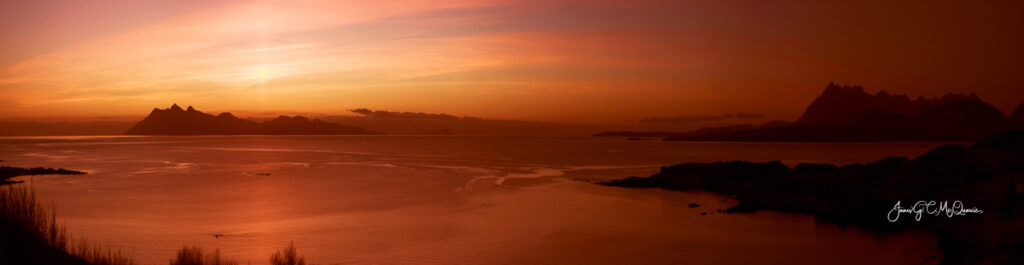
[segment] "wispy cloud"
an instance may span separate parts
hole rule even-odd
[[[843,22],[871,10],[865,6],[824,7],[810,2],[788,8],[752,1],[545,1],[465,0],[439,1],[411,0],[403,1],[287,1],[231,2],[208,6],[201,2],[189,2],[174,15],[132,20],[139,25],[99,31],[93,38],[68,42],[50,52],[27,58],[0,70],[0,97],[12,107],[0,110],[0,116],[49,115],[126,115],[175,102],[189,102],[223,109],[280,110],[338,113],[355,106],[491,115],[503,118],[623,120],[666,113],[718,113],[738,103],[752,104],[763,97],[774,97],[779,103],[767,103],[766,115],[794,112],[803,107],[773,92],[784,88],[811,97],[826,82],[854,77],[856,83],[898,85],[921,79],[919,71],[879,63],[927,58],[946,50],[900,53],[899,40],[933,40],[942,36],[925,35],[903,36],[884,25],[905,22],[894,14],[875,14],[878,21]],[[941,64],[927,59],[920,67],[942,68]],[[879,34],[896,41],[874,39]],[[936,15],[922,15],[922,19],[937,19]]]

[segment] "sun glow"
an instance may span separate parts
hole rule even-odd
[[[261,83],[265,83],[271,77],[266,66],[265,65],[261,65],[256,68],[254,76]]]
[[[122,1],[148,3],[91,14],[75,8],[108,8],[93,1],[66,1],[75,6],[30,4],[39,1],[13,1],[12,13],[31,7],[24,16],[0,16],[0,28],[22,32],[0,44],[0,117],[137,115],[170,100],[208,104],[220,108],[272,111],[278,108],[337,113],[363,106],[414,111],[458,113],[476,116],[582,123],[630,123],[647,116],[756,112],[782,119],[804,111],[802,97],[814,97],[822,84],[832,80],[878,88],[908,88],[903,93],[935,96],[973,86],[982,95],[1011,95],[994,97],[991,103],[1007,112],[1021,102],[1019,64],[1020,34],[994,34],[1002,29],[1016,29],[1014,8],[935,6],[937,13],[909,8],[917,13],[883,12],[869,23],[823,23],[833,21],[852,21],[879,10],[869,3],[820,13],[809,7],[788,13],[762,12],[755,6],[702,1],[541,1],[470,0],[302,1],[171,1],[182,8],[173,12],[163,7],[168,1]],[[957,15],[991,24],[991,30],[979,33],[947,19]],[[918,22],[896,27],[888,26],[907,22],[907,15],[919,16]],[[865,45],[847,45],[850,39],[864,40]],[[776,92],[799,88],[791,95]],[[7,21],[36,17],[24,22]]]

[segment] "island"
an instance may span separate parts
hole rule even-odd
[[[357,127],[325,122],[319,119],[311,119],[301,116],[280,116],[274,119],[262,122],[239,118],[227,112],[222,113],[216,116],[199,111],[190,106],[184,110],[176,104],[166,109],[153,109],[147,117],[126,131],[125,135],[380,135],[381,133]]]
[[[806,109],[799,119],[792,122],[774,121],[759,125],[744,124],[704,128],[687,132],[651,131],[620,131],[595,133],[591,136],[616,137],[661,137],[666,141],[737,141],[778,142],[856,142],[899,141],[974,141],[1004,131],[1024,128],[1024,104],[1019,105],[1009,117],[993,106],[983,101],[975,93],[963,94],[950,93],[936,98],[917,97],[913,99],[903,94],[892,94],[884,90],[872,95],[859,86],[841,86],[831,82],[825,89]]]

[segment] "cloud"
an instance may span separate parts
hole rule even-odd
[[[947,19],[961,10],[968,17],[984,14],[978,5],[955,9],[943,7],[877,9],[877,5],[855,3],[823,5],[811,0],[792,5],[723,1],[591,1],[403,0],[399,1],[242,1],[208,6],[202,1],[182,3],[172,15],[149,16],[129,21],[133,25],[101,30],[25,59],[0,70],[0,97],[14,105],[1,115],[34,115],[57,111],[85,115],[132,115],[140,106],[165,106],[168,99],[193,99],[215,107],[257,111],[287,109],[300,112],[344,112],[343,106],[413,109],[512,118],[578,122],[629,121],[640,115],[678,111],[715,114],[739,104],[775,104],[761,110],[772,116],[788,111],[794,113],[829,80],[846,80],[877,88],[953,86],[973,82],[942,82],[952,76],[982,76],[976,87],[1015,90],[1022,77],[1011,73],[1020,62],[1019,29],[995,23],[1000,34],[972,31],[976,26],[962,26]],[[962,36],[980,37],[986,47],[979,56],[973,40]],[[93,18],[62,21],[68,25]],[[144,4],[129,10],[150,8]],[[92,22],[85,27],[104,27]],[[90,108],[101,103],[109,108]],[[9,42],[4,45],[33,45]]]
[[[394,112],[382,110],[376,110],[376,111],[364,108],[359,108],[350,110],[351,112],[363,115],[367,117],[378,118],[405,119],[460,119],[460,117],[455,116],[443,113],[434,113],[412,112]]]

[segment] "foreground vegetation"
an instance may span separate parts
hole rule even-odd
[[[106,265],[135,265],[131,253],[117,249],[94,244],[83,239],[73,240],[66,231],[66,226],[57,223],[55,210],[53,206],[48,207],[40,204],[33,189],[25,184],[0,185],[0,264],[55,264]],[[202,248],[185,246],[181,249],[170,263],[172,265],[238,265],[238,261],[222,258],[219,250],[204,255]],[[306,265],[305,259],[292,244],[273,254],[269,260],[272,265]]]
[[[236,261],[221,258],[219,249],[212,253],[204,254],[202,248],[186,246],[179,250],[177,254],[173,260],[171,260],[170,265],[235,265],[240,264]]]
[[[55,205],[46,206],[40,203],[33,188],[8,179],[23,175],[62,174],[85,174],[85,172],[64,169],[44,168],[22,168],[7,166],[0,166],[0,265],[7,264],[29,265],[33,264],[134,265],[131,253],[110,247],[93,244],[84,239],[73,240],[66,230],[66,226],[57,223]],[[170,265],[238,265],[237,261],[221,258],[219,250],[204,255],[202,248],[186,246],[180,249]],[[305,258],[298,253],[293,244],[273,254],[269,260],[272,265],[305,265]]]
[[[239,262],[221,257],[219,249],[211,253],[204,254],[203,248],[184,246],[170,262],[170,265],[238,265]],[[305,265],[305,258],[298,254],[297,250],[294,248],[294,244],[291,244],[283,250],[279,250],[270,257],[270,264],[275,265]]]
[[[84,239],[74,240],[66,233],[66,226],[56,223],[56,212],[53,206],[47,207],[39,203],[33,189],[22,184],[0,186],[0,240],[0,264],[86,264],[109,265],[125,265],[134,264],[130,254],[117,249],[91,244]]]

